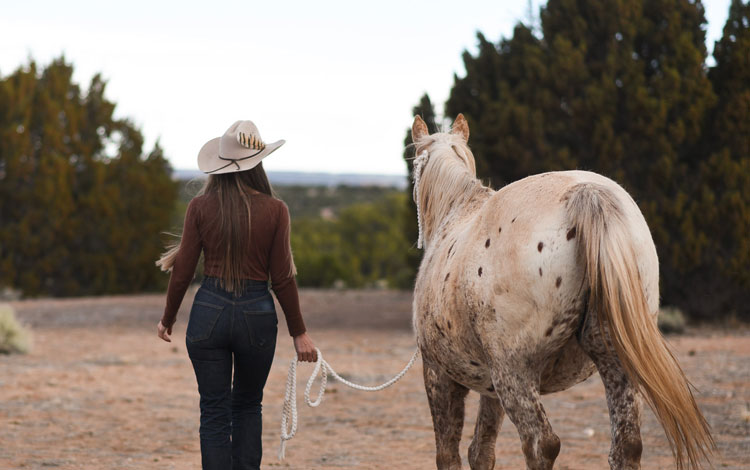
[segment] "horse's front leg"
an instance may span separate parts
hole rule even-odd
[[[469,463],[472,470],[493,470],[495,463],[495,447],[497,436],[501,426],[504,415],[504,411],[502,407],[499,399],[483,395],[481,395],[479,409],[473,438],[469,448]]]
[[[438,470],[461,470],[461,461],[459,453],[459,446],[464,420],[464,401],[469,390],[446,375],[424,364],[424,382],[433,421],[436,443],[436,461]]]

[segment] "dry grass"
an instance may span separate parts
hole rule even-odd
[[[23,327],[16,318],[15,312],[11,306],[6,304],[0,304],[0,354],[5,354],[20,353],[24,354],[29,352],[31,348],[31,336],[30,331]]]

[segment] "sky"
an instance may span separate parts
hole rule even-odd
[[[477,30],[494,42],[511,35],[514,25],[529,18],[530,7],[537,14],[540,0],[380,1],[215,1],[211,2],[140,0],[121,2],[71,0],[29,1],[4,3],[0,17],[0,75],[6,76],[32,58],[41,66],[62,55],[75,66],[74,79],[85,88],[97,72],[108,81],[106,96],[117,103],[116,117],[131,119],[146,136],[146,152],[159,140],[173,168],[197,170],[197,152],[206,141],[219,136],[237,119],[253,120],[266,143],[285,138],[286,144],[263,162],[266,170],[352,173],[407,174],[402,156],[404,135],[412,122],[412,108],[426,91],[441,113],[456,74],[463,76],[462,52],[475,52]],[[708,23],[707,42],[709,54],[726,21],[730,0],[704,0]]]

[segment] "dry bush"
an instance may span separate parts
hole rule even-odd
[[[686,318],[682,311],[676,307],[661,307],[658,318],[658,326],[662,333],[666,334],[673,333],[684,333],[686,326]]]
[[[0,304],[0,354],[23,353],[28,353],[31,348],[31,333],[19,323],[15,316],[14,310],[8,305],[4,305]]]

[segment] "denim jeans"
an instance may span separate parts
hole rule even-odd
[[[200,437],[203,470],[242,470],[259,469],[262,455],[261,435],[262,429],[261,405],[264,388],[274,356],[277,333],[277,318],[273,301],[266,281],[244,281],[242,294],[237,295],[222,289],[217,278],[206,277],[196,294],[190,314],[186,337],[187,350],[195,371],[200,397]]]

